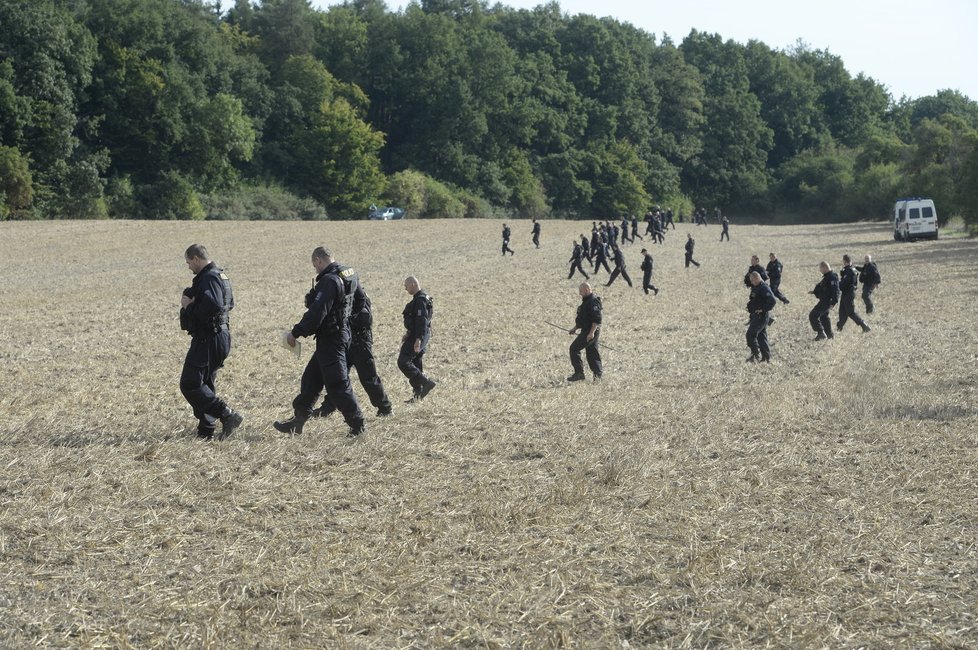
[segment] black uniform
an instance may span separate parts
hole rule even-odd
[[[534,222],[532,229],[532,241],[536,248],[540,248],[540,242],[541,226],[539,222]]]
[[[693,255],[695,244],[695,240],[689,237],[685,245],[685,267],[688,268],[690,264],[692,264],[698,267],[701,265],[693,259]]]
[[[195,275],[191,286],[183,294],[195,301],[180,310],[180,326],[191,335],[191,342],[183,367],[180,380],[181,392],[192,407],[194,415],[198,420],[198,436],[209,437],[214,434],[217,420],[228,415],[230,410],[226,403],[215,394],[215,376],[230,353],[231,343],[229,328],[229,312],[234,306],[233,292],[227,275],[212,262]]]
[[[511,235],[511,230],[508,226],[504,226],[502,232],[502,253],[503,257],[508,251],[512,255],[514,255],[514,251],[509,248],[509,243]]]
[[[783,264],[779,260],[775,259],[767,264],[766,270],[769,277],[770,287],[774,296],[786,305],[790,302],[779,289],[782,277]]]
[[[729,234],[729,221],[725,215],[721,222],[722,226],[722,230],[720,238],[721,243],[725,237],[728,243],[730,239]]]
[[[594,273],[596,274],[603,265],[607,272],[611,273],[611,269],[607,262],[607,244],[599,240],[596,248],[592,241],[592,252],[594,256]]]
[[[423,357],[430,339],[433,310],[433,304],[431,299],[424,291],[419,290],[405,307],[402,313],[404,326],[406,330],[399,353],[397,363],[398,367],[408,379],[415,395],[415,399],[419,399],[434,387],[435,383],[423,374]],[[421,340],[419,352],[414,351],[415,342]]]
[[[590,263],[591,254],[590,251],[590,245],[589,241],[586,237],[582,235],[580,245],[582,249],[582,259],[586,260]]]
[[[582,299],[582,303],[578,307],[575,321],[575,325],[580,331],[570,346],[570,358],[574,373],[574,377],[579,378],[583,377],[583,365],[581,359],[581,351],[584,350],[588,365],[595,378],[600,378],[602,374],[602,366],[599,345],[600,327],[602,320],[602,307],[600,298],[593,293]],[[597,325],[593,339],[589,342],[587,338],[593,323]]]
[[[743,279],[745,287],[751,287],[750,276],[751,272],[756,272],[759,274],[762,281],[767,282],[769,279],[766,269],[758,264],[755,264],[750,266]]]
[[[378,415],[388,415],[392,413],[392,407],[378,374],[372,348],[372,311],[371,300],[359,283],[354,294],[352,311],[349,320],[351,335],[351,342],[346,355],[348,370],[351,366],[357,370],[359,380],[374,407],[378,409]],[[318,415],[324,417],[334,412],[336,408],[327,395],[320,408]]]
[[[632,282],[626,270],[626,265],[624,255],[620,248],[615,247],[614,252],[614,257],[615,267],[611,274],[606,286],[610,286],[617,278],[620,274],[625,280],[630,288],[633,286]]]
[[[752,355],[749,360],[754,361],[759,356],[764,361],[770,361],[770,349],[766,331],[769,321],[769,313],[775,306],[777,302],[769,286],[762,282],[756,286],[752,286],[747,308],[750,315],[748,328],[746,334],[746,340]]]
[[[583,269],[581,264],[583,259],[585,259],[583,249],[580,244],[575,243],[570,260],[569,261],[571,265],[570,272],[567,279],[571,279],[576,271],[579,271],[586,279],[590,277]]]
[[[664,215],[664,227],[671,225],[674,230],[675,228],[675,224],[673,216],[673,211],[669,208]]]
[[[642,239],[644,242],[644,238],[638,234],[638,226],[639,222],[637,216],[632,216],[631,221],[631,238],[634,243],[635,238]]]
[[[823,274],[822,280],[816,285],[812,292],[819,301],[811,311],[809,317],[812,328],[821,337],[833,338],[831,323],[829,312],[833,306],[837,304],[839,291],[839,278],[835,272],[830,271]]]
[[[855,268],[852,265],[843,267],[839,283],[840,294],[839,309],[839,319],[837,323],[837,330],[841,332],[847,320],[851,319],[865,331],[869,329],[867,325],[860,316],[856,313],[854,305],[855,295],[858,284],[857,276]]]
[[[652,289],[657,296],[659,290],[651,283],[651,279],[653,271],[653,267],[654,263],[651,254],[646,252],[643,256],[643,260],[640,267],[643,272],[643,289],[646,295],[649,293],[649,289]]]
[[[348,372],[347,355],[351,340],[349,319],[352,313],[354,296],[359,288],[358,277],[353,269],[332,262],[315,278],[315,286],[306,297],[307,309],[300,322],[293,326],[291,333],[295,338],[315,336],[316,348],[304,371],[300,381],[300,391],[292,403],[297,423],[305,422],[313,414],[313,407],[324,388],[327,400],[342,414],[352,433],[363,431],[363,416],[351,385]]]
[[[870,262],[862,266],[855,267],[859,272],[858,280],[862,285],[862,296],[866,309],[867,314],[873,313],[874,309],[874,304],[872,298],[872,294],[881,282],[881,277],[877,266],[875,262]]]
[[[592,234],[590,242],[590,247],[589,260],[593,259],[593,257],[597,254],[597,250],[600,244],[602,239],[598,229],[596,228],[592,230]]]

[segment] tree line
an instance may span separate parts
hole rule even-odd
[[[896,196],[926,195],[936,199],[941,216],[956,214],[978,225],[978,103],[951,89],[918,99],[894,98],[875,79],[849,73],[840,57],[802,44],[781,51],[756,40],[743,44],[694,29],[679,43],[613,19],[563,13],[556,1],[523,11],[480,0],[422,0],[394,13],[380,0],[354,0],[321,12],[304,0],[238,0],[230,6],[199,0],[0,0],[0,218],[359,218],[370,203],[397,203],[413,216],[499,216],[605,218],[645,211],[653,203],[689,213],[693,206],[720,206],[730,215],[761,219],[838,221],[886,217]]]

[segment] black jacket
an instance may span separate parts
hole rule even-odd
[[[293,326],[291,333],[295,338],[313,336],[318,339],[337,336],[348,342],[350,335],[349,316],[352,311],[352,300],[359,283],[353,270],[334,262],[329,265],[316,277],[314,289],[307,294],[307,309],[300,322]]]
[[[766,268],[767,274],[772,282],[776,282],[780,281],[782,275],[783,265],[778,259],[768,262]]]
[[[624,255],[620,248],[614,248],[614,262],[616,267],[624,270],[626,265]]]
[[[823,278],[815,287],[813,291],[814,295],[821,301],[825,301],[833,305],[838,302],[839,290],[839,279],[837,273],[830,271],[823,274]]]
[[[770,287],[766,284],[762,282],[756,286],[752,286],[747,306],[748,313],[765,313],[771,311],[775,306],[777,302],[775,297]]]
[[[181,327],[193,336],[209,336],[228,327],[228,313],[234,306],[233,294],[230,281],[226,274],[212,262],[195,275],[191,286],[184,292],[187,297],[193,298],[194,302],[179,311]]]
[[[750,279],[750,274],[753,272],[758,272],[761,278],[761,280],[767,282],[769,278],[768,274],[765,269],[758,264],[750,266],[747,272],[744,277],[744,284],[749,287],[751,286]]]
[[[691,256],[693,253],[695,244],[695,240],[691,239],[688,239],[685,245],[685,250],[687,254]]]
[[[585,333],[589,331],[592,324],[600,325],[602,321],[602,306],[600,298],[593,293],[588,296],[583,298],[581,303],[578,307],[575,322],[575,326]]]
[[[433,306],[431,298],[423,291],[419,290],[405,307],[402,313],[404,326],[409,340],[419,339],[424,341],[430,333],[430,326],[433,313]]]
[[[858,281],[855,268],[852,266],[847,266],[842,268],[839,284],[840,292],[844,294],[854,294],[858,285]]]
[[[871,262],[862,266],[858,266],[854,267],[859,271],[858,281],[866,285],[877,285],[881,283],[881,277],[879,273],[878,268],[875,262]]]
[[[646,275],[651,275],[653,268],[654,263],[651,255],[645,254],[642,262],[640,268]]]

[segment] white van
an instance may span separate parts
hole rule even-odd
[[[911,241],[922,238],[937,239],[939,230],[936,208],[933,200],[921,197],[898,198],[893,210],[894,239],[900,241]]]

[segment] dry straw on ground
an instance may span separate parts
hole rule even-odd
[[[973,647],[978,644],[978,520],[975,279],[978,243],[958,238],[910,245],[892,242],[885,225],[737,227],[722,245],[718,229],[681,226],[654,250],[658,298],[619,283],[598,290],[605,303],[606,379],[567,386],[569,338],[541,321],[572,325],[577,281],[566,280],[570,241],[586,224],[544,221],[543,249],[531,249],[529,222],[514,223],[516,256],[499,256],[499,221],[398,223],[3,223],[0,231],[0,646],[157,647]],[[318,421],[297,439],[276,434],[269,423],[287,414],[303,365],[277,346],[278,332],[296,321],[313,272],[308,252],[324,241],[360,272],[376,307],[375,347],[382,377],[397,406],[395,418],[369,418],[366,439],[350,445],[340,420]],[[235,349],[219,379],[219,389],[246,417],[244,428],[226,443],[200,443],[176,383],[188,341],[175,320],[181,289],[191,281],[181,253],[193,241],[206,244],[233,279],[238,306],[231,316]],[[844,253],[877,255],[885,278],[869,335],[851,325],[833,341],[814,344],[806,319],[821,258],[837,265]],[[417,274],[435,299],[435,336],[426,362],[439,386],[422,405],[405,406],[409,388],[394,366],[407,274]],[[785,261],[784,290],[793,302],[776,310],[773,365],[746,365],[744,274],[751,254],[773,251]],[[682,269],[684,232],[695,232],[701,269]],[[638,245],[625,249],[632,278],[640,280]]]

